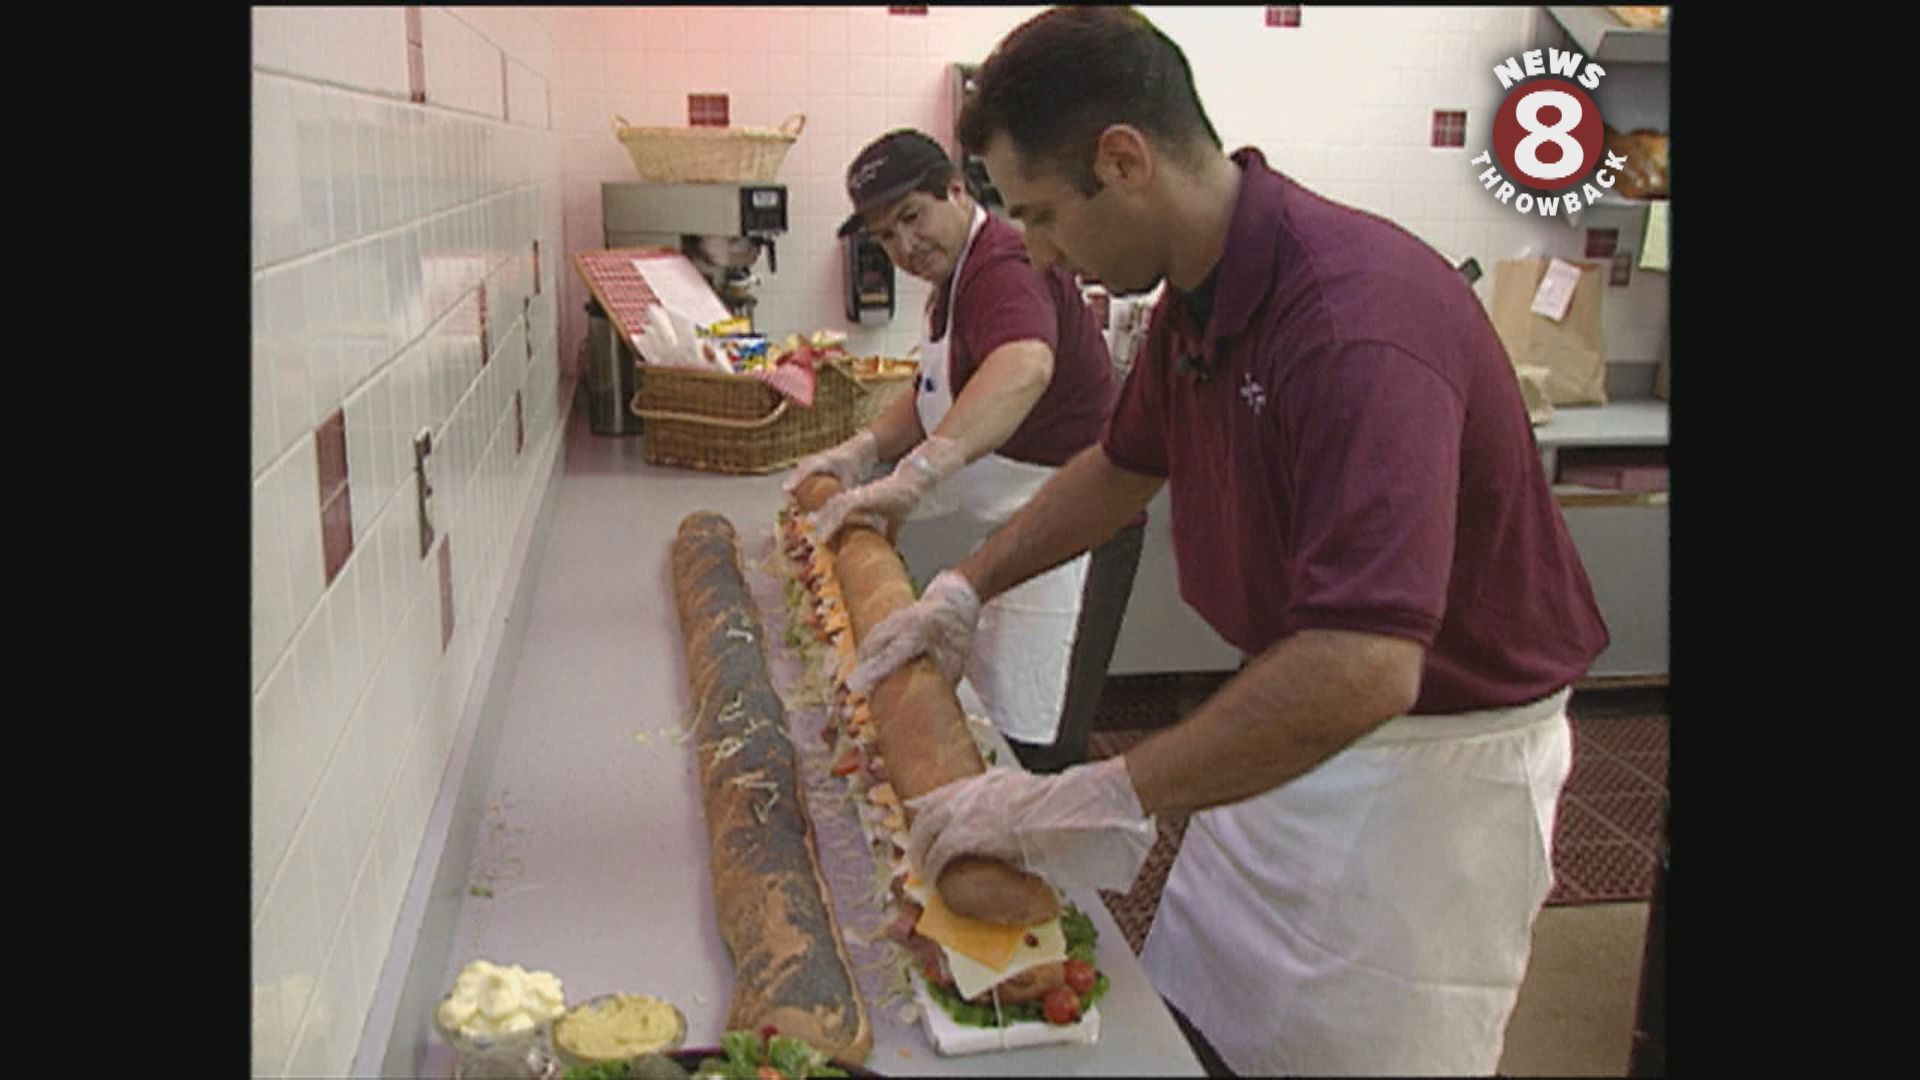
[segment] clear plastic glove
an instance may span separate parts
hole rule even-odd
[[[783,491],[790,494],[810,476],[823,473],[834,477],[847,489],[859,487],[878,460],[877,438],[871,429],[863,429],[851,437],[828,449],[802,459],[783,483]]]
[[[895,525],[909,514],[927,492],[966,465],[964,452],[956,440],[942,436],[934,436],[927,439],[901,460],[890,475],[865,485],[841,492],[826,502],[813,517],[816,543],[824,544],[832,540],[851,515],[860,514],[882,518]]]
[[[1122,756],[1075,766],[1056,775],[1036,775],[1017,768],[993,768],[980,775],[936,789],[906,804],[916,816],[909,831],[909,856],[923,880],[936,881],[949,860],[967,854],[997,857],[1025,868],[1052,884],[1121,891],[1129,889],[1158,837],[1154,820],[1143,812]]]
[[[956,684],[967,664],[972,636],[980,614],[981,600],[965,577],[952,569],[937,573],[916,602],[893,612],[874,626],[858,649],[859,662],[848,678],[849,689],[867,695],[880,682],[919,655],[927,655],[946,679]]]

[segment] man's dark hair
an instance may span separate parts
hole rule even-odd
[[[958,121],[958,135],[967,154],[980,154],[994,134],[1004,132],[1025,160],[1061,173],[1082,195],[1091,196],[1101,188],[1091,168],[1100,133],[1113,124],[1133,125],[1186,163],[1198,166],[1208,149],[1218,150],[1222,145],[1197,96],[1190,67],[1180,47],[1132,8],[1070,6],[1051,9],[1015,28],[979,68],[976,93],[967,102]]]

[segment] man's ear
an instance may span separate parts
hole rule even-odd
[[[1137,191],[1145,187],[1152,179],[1155,169],[1153,149],[1143,132],[1130,125],[1116,124],[1105,129],[1096,142],[1093,169],[1094,175],[1102,184]]]

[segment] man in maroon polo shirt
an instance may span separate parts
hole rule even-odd
[[[864,229],[879,241],[897,267],[934,285],[920,349],[920,378],[915,393],[904,395],[869,427],[838,446],[801,462],[787,481],[788,491],[813,472],[833,473],[848,487],[819,510],[816,525],[822,543],[852,514],[867,513],[898,521],[917,509],[953,514],[977,542],[1003,523],[1069,459],[1098,440],[1118,391],[1106,343],[1072,276],[1059,267],[1035,272],[1016,227],[987,213],[969,194],[961,174],[938,143],[922,132],[902,128],[872,141],[850,164],[846,178],[853,211],[838,230],[842,238]],[[1036,576],[986,607],[965,673],[988,713],[1024,764],[1035,772],[1054,771],[1084,760],[1087,737],[1139,556],[1143,527],[1136,521],[1094,551]],[[865,482],[878,460],[900,461],[885,477]]]
[[[1194,811],[1141,959],[1212,1070],[1266,1074],[1493,1073],[1527,961],[1532,924],[1550,888],[1554,805],[1571,764],[1567,695],[1608,640],[1591,588],[1551,496],[1510,363],[1476,295],[1439,254],[1390,222],[1325,200],[1272,169],[1257,149],[1226,154],[1198,100],[1181,50],[1128,9],[1053,9],[1016,29],[985,62],[959,132],[1020,220],[1035,266],[1066,265],[1124,291],[1169,286],[1100,445],[1077,456],[1006,527],[863,642],[863,678],[876,678],[917,654],[965,655],[979,602],[1099,541],[1168,483],[1181,595],[1250,660],[1242,672],[1180,723],[1119,756],[1043,778],[997,769],[915,800],[910,853],[923,879],[969,851],[1022,860],[1054,882],[1125,890],[1156,839],[1153,813]]]

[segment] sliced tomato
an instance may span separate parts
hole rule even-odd
[[[831,774],[837,777],[845,777],[861,769],[862,763],[860,750],[856,747],[847,750],[831,767]]]
[[[1081,1006],[1079,996],[1070,987],[1062,985],[1048,992],[1043,1000],[1043,1013],[1049,1023],[1060,1025],[1072,1024],[1079,1019]]]
[[[1066,984],[1077,994],[1083,995],[1092,990],[1096,983],[1098,973],[1092,965],[1077,959],[1068,959],[1065,964],[1064,976]]]

